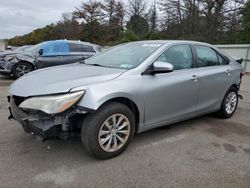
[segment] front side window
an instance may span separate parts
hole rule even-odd
[[[197,62],[197,66],[199,67],[216,66],[224,63],[224,61],[223,63],[221,58],[221,62],[219,61],[217,53],[212,49],[210,47],[202,46],[194,46],[194,47],[196,51],[198,60]]]
[[[182,45],[176,45],[169,48],[164,52],[161,55],[157,60],[158,61],[171,63],[174,67],[174,70],[176,70],[192,68],[193,64],[193,59],[191,49],[189,45],[184,44]]]
[[[224,58],[221,58],[223,57],[218,54],[217,55],[219,60],[220,65],[227,65],[228,64],[228,60],[227,62]]]
[[[56,55],[61,54],[61,55],[68,52],[69,48],[68,50],[68,45],[65,43],[55,43],[51,44],[43,48],[43,55]]]

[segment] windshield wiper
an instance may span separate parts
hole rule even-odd
[[[85,64],[88,65],[97,66],[102,67],[111,68],[113,67],[106,66],[99,64],[95,63],[93,64]]]
[[[95,66],[105,67],[105,66],[98,64],[94,63],[96,64],[89,64]]]

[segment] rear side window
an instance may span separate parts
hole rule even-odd
[[[92,46],[84,45],[82,45],[82,51],[85,52],[95,52],[95,51]]]
[[[69,49],[67,43],[52,43],[54,44],[49,44],[49,45],[43,48],[43,54],[46,55],[52,55],[63,54],[69,52]]]
[[[79,44],[71,43],[69,44],[70,52],[95,52],[95,51],[92,46],[85,45]]]
[[[157,61],[166,62],[170,63],[174,66],[174,70],[186,69],[194,67],[193,66],[193,58],[190,46],[185,44],[181,45],[176,45],[169,48],[164,52],[161,54]]]
[[[194,48],[195,48],[198,60],[197,62],[197,66],[200,67],[214,66],[221,65],[226,65],[227,63],[227,61],[214,51],[212,48],[204,46],[194,46]]]
[[[69,46],[70,52],[82,52],[82,45],[73,43],[69,43]]]

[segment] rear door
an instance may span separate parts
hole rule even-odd
[[[199,92],[199,100],[197,109],[201,113],[212,111],[219,108],[226,91],[230,87],[231,81],[231,71],[230,67],[229,62],[225,59],[214,49],[209,46],[197,45],[193,45],[193,48],[196,55],[196,69],[198,77],[200,87]]]
[[[96,54],[97,53],[93,46],[89,45],[82,45],[82,50],[83,54],[86,59]]]
[[[92,46],[86,45],[79,43],[69,43],[69,47],[71,59],[72,62],[75,62],[83,60],[88,58],[94,55],[95,53],[95,51]]]

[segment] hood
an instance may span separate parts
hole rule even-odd
[[[5,51],[0,53],[0,57],[4,56],[9,55],[17,54],[19,52],[15,51]]]
[[[24,97],[32,96],[53,94],[60,93],[64,93],[69,91],[73,88],[107,81],[113,79],[121,74],[127,70],[121,69],[109,68],[87,65],[76,63],[75,64],[59,66],[50,68],[42,69],[32,72],[20,78],[13,83],[10,87],[9,91],[11,95],[14,95]]]
[[[34,52],[22,51],[15,50],[13,51],[7,51],[0,53],[0,57],[7,56],[14,56],[19,59],[30,58],[32,58],[33,60],[34,56]]]

